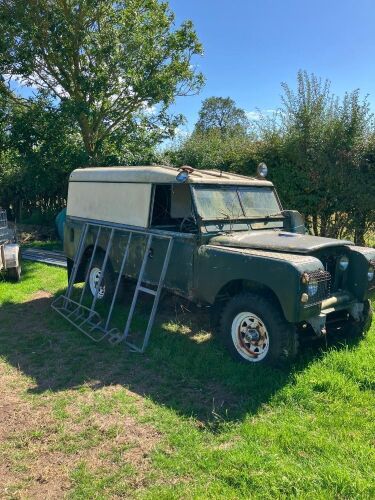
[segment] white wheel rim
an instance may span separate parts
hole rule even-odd
[[[97,267],[93,267],[90,272],[89,277],[89,282],[90,290],[93,296],[95,296],[99,282],[101,274],[101,269]],[[98,291],[97,297],[98,299],[102,299],[104,297],[105,293],[105,286],[101,285]]]
[[[238,353],[245,359],[250,362],[259,362],[265,358],[269,349],[269,337],[267,329],[263,321],[256,315],[250,312],[241,312],[233,319],[231,331],[232,341]]]

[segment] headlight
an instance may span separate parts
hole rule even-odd
[[[264,178],[266,177],[268,172],[268,168],[266,164],[263,162],[259,164],[257,168],[257,172],[258,176]]]
[[[368,270],[368,281],[371,282],[374,278],[374,267],[370,266]]]
[[[313,280],[309,282],[307,286],[308,295],[311,296],[317,295],[316,294],[318,290],[318,282],[314,280]]]
[[[339,267],[341,271],[346,271],[349,265],[349,260],[347,256],[342,256],[339,260]]]

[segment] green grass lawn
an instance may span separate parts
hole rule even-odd
[[[233,362],[211,333],[207,313],[182,307],[176,301],[166,300],[161,306],[161,315],[145,355],[130,354],[122,345],[112,348],[105,344],[95,344],[69,326],[50,309],[51,297],[66,286],[65,270],[26,262],[24,276],[21,284],[0,283],[0,498],[7,498],[240,498],[278,498],[282,497],[315,498],[375,498],[375,326],[365,339],[356,344],[337,343],[328,347],[320,345],[306,347],[293,365],[285,370],[240,365]]]

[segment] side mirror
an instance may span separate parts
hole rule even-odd
[[[293,210],[285,210],[281,213],[285,216],[284,223],[284,229],[289,232],[301,234],[305,234],[306,232],[305,221],[303,215],[297,211]]]

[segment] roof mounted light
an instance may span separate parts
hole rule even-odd
[[[264,162],[260,162],[257,168],[257,173],[258,177],[263,178],[265,178],[266,177],[268,173],[268,169],[267,165]]]
[[[195,170],[191,167],[189,166],[182,166],[180,169],[180,171],[177,175],[176,177],[176,181],[180,183],[183,183],[187,181],[190,173],[194,171]]]
[[[182,183],[186,182],[189,176],[189,173],[185,170],[183,170],[179,172],[176,177],[177,182]]]

